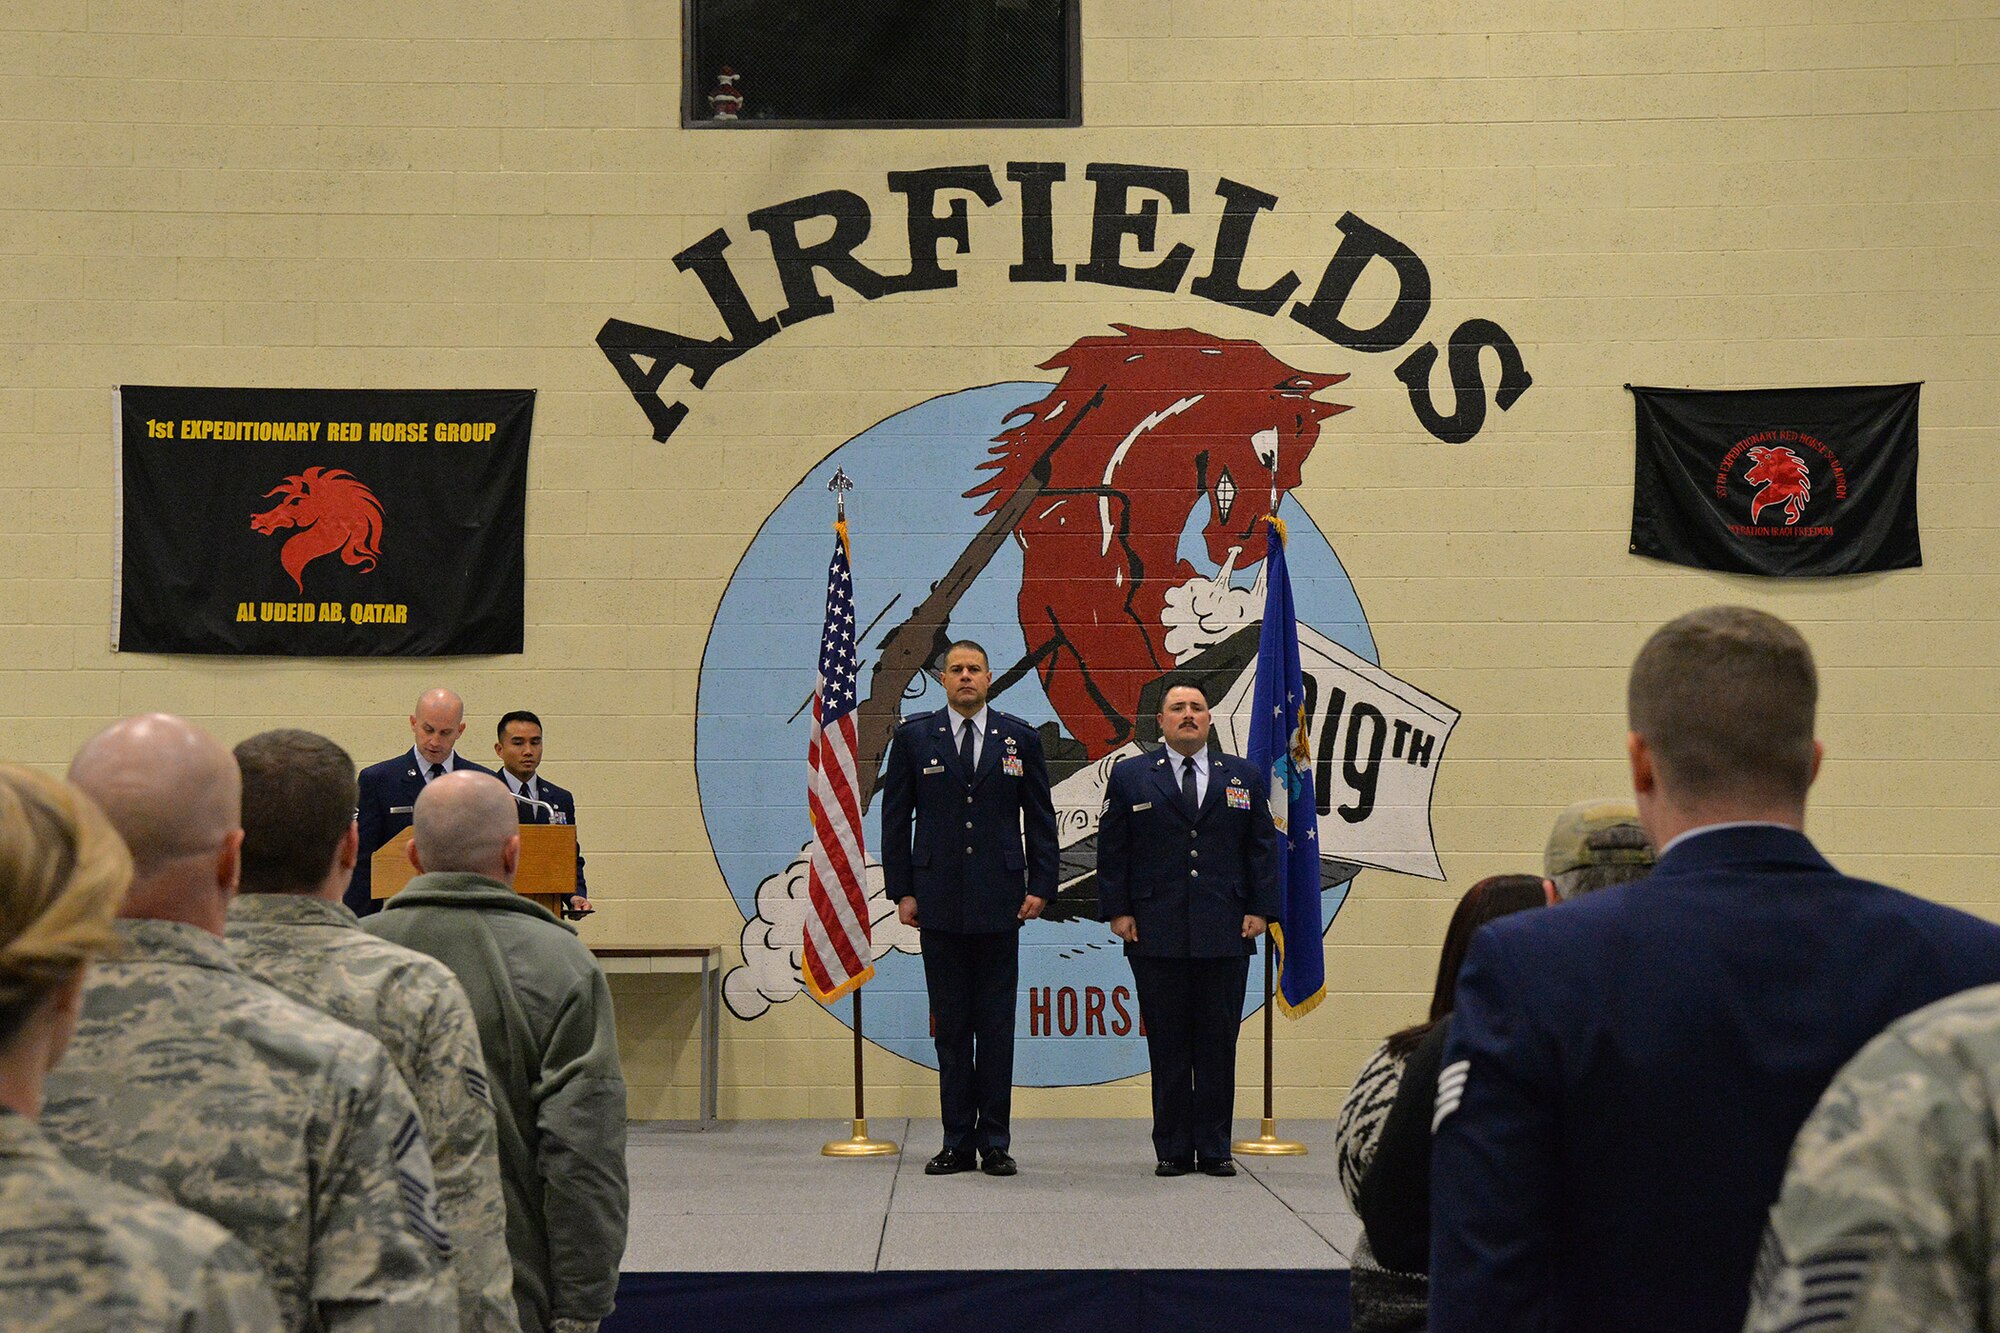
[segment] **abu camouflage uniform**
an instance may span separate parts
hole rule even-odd
[[[88,1174],[65,1161],[32,1121],[0,1109],[0,1322],[13,1333],[168,1330],[174,1333],[260,1333],[278,1325],[279,1311],[254,1255],[217,1224],[191,1211]]]
[[[368,934],[345,905],[293,894],[243,894],[230,907],[226,938],[230,952],[245,971],[297,1000],[379,1039],[415,1095],[435,1171],[439,1217],[453,1243],[450,1265],[457,1289],[460,1327],[468,1333],[514,1333],[518,1328],[494,1115],[476,1023],[463,989],[449,968],[429,956]]]
[[[449,1331],[455,1328],[456,1299],[444,1263],[450,1244],[436,1221],[432,1170],[413,1098],[379,1042],[248,977],[235,965],[221,939],[193,925],[153,920],[119,921],[126,953],[91,969],[76,1036],[48,1083],[41,1126],[76,1165],[203,1213],[237,1235],[264,1264],[288,1329]]]
[[[1811,1328],[1816,1333],[1859,1330],[1905,1333],[1942,1329],[2000,1331],[2000,1307],[1988,1295],[2000,1287],[2000,986],[1984,986],[1940,1001],[1903,1018],[1863,1048],[1837,1076],[1799,1133],[1759,1257],[1746,1329],[1762,1333]]]

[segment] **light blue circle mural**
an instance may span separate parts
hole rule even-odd
[[[745,964],[729,978],[728,1003],[739,1018],[758,1018],[773,1002],[815,1003],[796,988],[799,900],[805,892],[801,852],[807,840],[807,751],[834,505],[826,485],[838,467],[855,483],[848,505],[864,696],[883,640],[953,567],[988,520],[965,493],[981,483],[992,442],[1024,407],[1049,395],[1047,382],[1009,382],[944,394],[886,419],[838,448],[795,485],[761,528],[732,576],[708,636],[699,683],[696,764],[703,819],[729,891],[745,918]],[[1078,918],[1030,922],[1022,931],[1015,1078],[1020,1086],[1084,1086],[1128,1077],[1148,1067],[1131,974],[1118,942],[1100,921]],[[1280,509],[1289,529],[1288,560],[1300,622],[1372,663],[1379,659],[1362,610],[1334,549],[1289,498]],[[950,613],[950,638],[973,638],[987,646],[996,680],[1006,679],[1028,652],[1020,622],[1021,551],[1012,539],[1002,542]],[[898,947],[879,957],[864,999],[864,1037],[923,1066],[935,1067],[921,957]],[[1038,726],[1058,721],[1034,670],[1022,670],[990,702]],[[920,672],[903,694],[902,717],[945,706],[936,681]],[[1210,577],[1217,572],[1192,515],[1178,555]],[[1063,812],[1060,780],[1056,795],[1068,845],[1084,823],[1094,832],[1097,807]],[[1244,1004],[1246,1017],[1263,1002],[1263,963],[1254,958]],[[1347,880],[1324,889],[1321,914],[1329,926],[1348,892]],[[865,821],[871,862],[879,858],[879,813],[872,802]],[[1250,590],[1260,567],[1232,572],[1228,587]],[[851,1025],[852,1003],[844,998],[829,1010]]]

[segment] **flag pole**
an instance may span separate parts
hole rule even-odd
[[[1278,1156],[1305,1155],[1309,1149],[1301,1142],[1278,1138],[1276,1130],[1274,1088],[1274,953],[1268,931],[1263,945],[1264,961],[1263,1047],[1264,1059],[1263,1100],[1260,1134],[1255,1138],[1236,1141],[1232,1146],[1234,1153],[1255,1156]]]
[[[854,1111],[851,1137],[823,1144],[822,1156],[841,1158],[871,1157],[896,1154],[900,1146],[893,1141],[873,1139],[869,1135],[864,1103],[862,1012],[862,988],[857,987],[851,994],[853,1002],[853,1055]]]
[[[1263,1014],[1263,1044],[1264,1066],[1262,1117],[1257,1138],[1236,1141],[1232,1146],[1233,1153],[1252,1156],[1280,1156],[1305,1155],[1308,1151],[1304,1143],[1277,1137],[1275,1114],[1274,1071],[1275,950],[1273,940],[1267,928],[1261,945],[1264,959]],[[1279,499],[1278,462],[1274,453],[1271,464],[1270,515],[1277,517]],[[1273,533],[1267,540],[1279,540]],[[1270,555],[1267,549],[1267,569]]]
[[[850,992],[853,1004],[852,1036],[854,1108],[850,1137],[827,1142],[821,1150],[823,1156],[839,1158],[863,1158],[896,1154],[900,1146],[893,1141],[873,1139],[869,1135],[864,1103],[863,1027],[862,986],[857,983]],[[836,497],[836,530],[844,544],[846,539],[845,518],[845,494],[854,484],[838,466],[827,487]]]

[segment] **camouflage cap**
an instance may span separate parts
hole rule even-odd
[[[1577,803],[1564,810],[1556,820],[1545,850],[1544,875],[1552,879],[1572,871],[1592,866],[1609,865],[1651,866],[1656,858],[1649,842],[1641,847],[1590,847],[1592,835],[1620,826],[1640,828],[1636,806],[1630,800],[1596,799]]]

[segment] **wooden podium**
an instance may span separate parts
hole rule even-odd
[[[577,845],[575,825],[521,825],[521,855],[513,887],[517,893],[533,899],[560,920],[562,903],[576,891]],[[404,828],[372,855],[371,897],[378,900],[394,896],[417,874],[407,855],[413,830]]]

